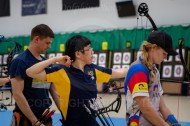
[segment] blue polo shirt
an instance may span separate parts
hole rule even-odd
[[[97,88],[96,84],[98,83],[107,82],[110,80],[112,71],[111,69],[102,67],[92,64],[84,66],[84,72],[80,70],[75,68],[72,66],[69,68],[62,65],[57,65],[53,67],[49,68],[46,69],[47,77],[47,82],[53,82],[56,86],[57,91],[60,97],[60,110],[64,118],[64,126],[96,126],[95,119],[95,114],[89,106],[89,101],[91,101],[97,97]],[[91,114],[90,115],[86,109],[85,109],[84,105],[88,107],[91,112]]]
[[[41,117],[41,116],[45,109],[49,107],[52,103],[49,97],[49,93],[50,83],[43,81],[31,78],[26,75],[26,69],[39,62],[41,61],[37,59],[36,59],[28,49],[27,50],[20,54],[12,61],[10,69],[10,77],[12,78],[16,78],[14,77],[18,76],[24,80],[24,86],[23,93],[30,107],[33,112],[37,117],[37,118]],[[16,103],[14,111],[21,112],[21,111]],[[41,56],[42,59],[45,60],[45,58]]]

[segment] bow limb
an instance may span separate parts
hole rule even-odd
[[[8,77],[9,75],[9,70],[10,66],[15,54],[20,52],[22,48],[22,47],[19,43],[15,42],[15,44],[13,48],[8,55],[7,60],[7,71],[5,73]]]
[[[141,3],[138,8],[139,15],[142,16],[146,16],[149,20],[152,25],[154,31],[157,31],[158,29],[156,25],[151,17],[148,13],[149,9],[147,4],[145,3]],[[188,77],[189,79],[190,77],[190,72],[187,67],[187,66],[183,57],[182,50],[183,43],[183,39],[182,38],[179,42],[179,53],[181,62],[184,68],[185,72]]]
[[[185,76],[186,74],[187,78],[190,78],[190,72],[187,67],[187,66],[183,57],[182,48],[183,44],[183,40],[182,38],[179,42],[179,53],[180,59],[185,71]]]
[[[116,90],[117,92],[117,97],[113,102],[106,106],[104,106],[102,102],[101,103],[101,99],[100,101],[102,106],[102,108],[98,107],[97,111],[95,111],[95,112],[99,119],[100,119],[98,115],[101,115],[105,121],[108,126],[110,126],[109,122],[107,120],[104,115],[105,112],[107,114],[110,121],[111,121],[112,125],[114,125],[108,113],[109,112],[113,111],[118,113],[120,109],[121,105],[121,98],[122,100],[121,94],[119,90],[119,88],[117,88],[116,83],[113,81],[111,81],[107,84],[110,86],[111,84],[112,90]]]
[[[102,108],[98,109],[98,113],[100,114],[109,112],[113,111],[118,113],[121,106],[121,101],[122,97],[121,99],[121,94],[118,88],[114,88],[118,90],[117,92],[118,94],[116,100],[115,100],[107,106]]]
[[[141,3],[138,8],[139,15],[142,16],[146,16],[149,20],[152,26],[154,31],[157,31],[158,29],[156,25],[151,17],[148,13],[149,9],[147,4],[145,3]]]
[[[110,118],[108,114],[108,112],[113,111],[118,112],[121,106],[121,94],[119,90],[120,89],[115,88],[114,89],[118,91],[118,95],[116,99],[117,100],[115,100],[110,104],[108,106],[104,107],[102,103],[101,103],[103,107],[101,109],[100,106],[97,102],[96,100],[98,99],[94,98],[93,98],[87,101],[89,102],[87,103],[88,105],[83,104],[83,106],[86,111],[87,112],[88,112],[92,119],[93,118],[94,120],[94,115],[92,115],[92,111],[95,115],[96,118],[97,116],[103,125],[104,126],[110,126],[110,124],[104,115],[105,112],[107,114],[110,121],[111,121],[112,125],[114,125]],[[111,81],[107,84],[109,85],[113,85],[112,86],[116,87],[116,84],[112,82],[114,82],[115,81]],[[96,120],[95,118],[95,120],[96,124],[99,125],[99,124]],[[84,88],[86,88],[88,90],[85,86]]]

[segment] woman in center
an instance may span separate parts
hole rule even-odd
[[[57,92],[60,97],[58,106],[61,112],[63,118],[62,122],[64,126],[97,126],[97,124],[94,112],[88,103],[94,104],[93,102],[96,98],[98,93],[96,84],[99,83],[107,82],[111,79],[118,78],[124,78],[128,70],[123,68],[115,70],[113,69],[101,67],[94,64],[92,64],[93,56],[93,50],[91,46],[91,43],[89,39],[83,36],[79,35],[75,35],[66,42],[66,49],[65,54],[69,56],[71,61],[71,66],[66,68],[63,64],[69,61],[64,61],[65,58],[61,57],[55,57],[39,63],[29,68],[26,72],[30,77],[48,81],[49,82],[53,82],[56,86]],[[55,67],[48,68],[49,65],[56,62],[60,63],[54,66]],[[89,114],[88,108],[91,112]]]

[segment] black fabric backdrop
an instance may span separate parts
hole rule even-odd
[[[61,8],[64,10],[78,9],[83,8],[98,7],[99,5],[99,0],[62,0],[63,7]]]
[[[6,16],[10,16],[10,0],[0,0],[0,17]]]

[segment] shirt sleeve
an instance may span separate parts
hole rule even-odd
[[[25,62],[21,60],[16,58],[17,59],[15,59],[11,62],[10,71],[10,77],[13,78],[17,76],[21,77],[23,80],[26,76],[26,71],[27,67],[25,63],[23,63]]]
[[[95,69],[96,79],[96,83],[100,83],[107,82],[109,81],[111,77],[112,71],[110,68],[100,67],[102,66],[93,65]]]
[[[127,86],[132,96],[132,98],[135,98],[137,96],[149,96],[148,89],[149,77],[149,73],[146,67],[141,64],[138,64],[134,65],[130,68],[126,77],[125,86]]]
[[[57,64],[59,65],[52,65],[46,68],[45,69],[46,74],[47,82],[54,82],[56,77],[57,76],[59,76],[55,74],[58,74],[55,72],[63,68],[63,65]]]

